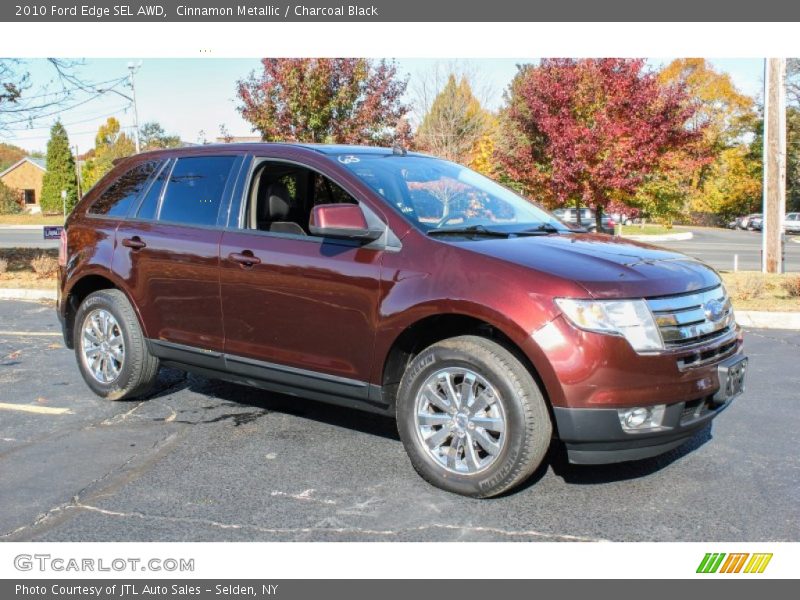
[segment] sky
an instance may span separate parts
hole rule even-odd
[[[177,135],[189,142],[201,141],[201,130],[210,142],[220,135],[220,126],[224,125],[233,136],[253,135],[250,125],[237,113],[235,95],[237,81],[259,67],[259,59],[130,59],[82,59],[73,70],[84,81],[101,82],[125,77],[130,65],[136,66],[136,95],[140,125],[149,121],[158,121],[168,133]],[[93,146],[96,130],[110,116],[115,116],[129,133],[133,128],[134,118],[130,102],[112,91],[84,103],[88,95],[77,96],[69,101],[61,114],[41,118],[31,123],[14,124],[11,132],[0,132],[0,141],[15,144],[29,151],[43,151],[46,147],[50,127],[58,116],[65,125],[72,145],[77,145],[81,154]],[[503,93],[516,73],[517,65],[537,61],[532,58],[503,58],[499,59],[473,59],[457,61],[433,59],[397,59],[399,74],[410,76],[406,101],[413,102],[418,84],[438,68],[445,69],[453,65],[474,75],[484,90],[487,107],[494,111],[502,105]],[[715,68],[729,74],[740,91],[754,97],[760,96],[763,85],[763,59],[710,59]],[[38,94],[53,90],[54,70],[44,59],[26,61],[32,87],[28,94]],[[648,59],[648,63],[654,70],[669,62],[672,58]],[[121,85],[115,89],[130,96],[130,88]]]

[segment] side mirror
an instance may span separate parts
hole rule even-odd
[[[312,234],[317,236],[347,239],[367,240],[371,241],[380,237],[384,232],[384,228],[370,228],[360,207],[355,204],[325,204],[314,207],[310,215],[309,229]]]

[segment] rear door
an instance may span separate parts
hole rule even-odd
[[[371,368],[383,249],[345,240],[322,239],[308,233],[308,215],[314,203],[357,202],[351,195],[322,174],[300,165],[275,161],[271,173],[258,170],[270,167],[271,161],[255,160],[251,184],[245,187],[246,199],[255,209],[260,195],[257,188],[266,189],[275,181],[280,181],[283,189],[289,190],[290,216],[305,232],[295,234],[270,232],[263,219],[247,218],[251,211],[245,207],[234,226],[225,231],[221,244],[221,292],[226,335],[225,353],[228,369],[239,373],[309,389],[362,398],[368,394],[366,382]]]
[[[219,221],[226,218],[231,188],[242,162],[242,157],[234,154],[182,156],[167,162],[141,199],[132,218],[121,224],[117,232],[117,247],[114,257],[114,269],[124,277],[140,311],[147,335],[153,343],[155,352],[160,355],[212,366],[220,366],[224,341],[219,286],[219,246],[222,233]]]

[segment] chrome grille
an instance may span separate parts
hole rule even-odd
[[[686,346],[722,337],[734,327],[735,320],[730,299],[721,285],[712,289],[699,292],[675,296],[648,299],[647,302],[662,336],[666,348],[670,348]]]

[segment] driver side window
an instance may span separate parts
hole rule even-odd
[[[246,228],[269,232],[302,236],[311,236],[308,226],[311,211],[316,205],[338,203],[358,203],[353,197],[333,181],[317,172],[299,165],[274,161],[263,161],[256,166],[251,182],[247,200],[247,207],[244,224]]]

